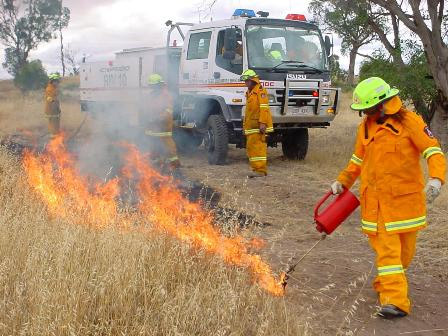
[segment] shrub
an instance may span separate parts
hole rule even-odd
[[[14,80],[15,85],[23,91],[27,91],[38,90],[44,88],[48,81],[47,73],[40,60],[35,60],[28,63],[20,69]]]

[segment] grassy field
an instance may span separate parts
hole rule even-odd
[[[79,214],[73,212],[63,220],[50,216],[42,202],[29,188],[20,160],[0,148],[0,301],[0,335],[242,335],[307,335],[300,320],[288,320],[283,299],[272,297],[252,282],[250,274],[244,269],[226,266],[220,259],[202,252],[194,253],[189,247],[163,235],[144,236],[134,233],[124,234],[112,229],[92,230],[80,224]],[[23,97],[6,82],[0,84],[0,106],[1,136],[24,132],[32,132],[38,136],[47,134],[40,92]],[[64,129],[70,134],[83,119],[78,103],[67,99],[62,104]]]
[[[0,335],[236,335],[307,335],[306,316],[290,316],[287,299],[272,297],[254,284],[246,270],[228,266],[219,259],[201,252],[195,252],[171,238],[155,234],[149,237],[130,233],[124,234],[112,229],[93,230],[79,224],[79,218],[75,212],[63,219],[50,216],[41,200],[30,190],[19,159],[0,148]],[[334,126],[327,130],[312,131],[310,154],[306,162],[316,173],[321,181],[330,181],[351,155],[355,129],[359,120],[348,108],[349,97],[345,96],[343,109]],[[24,97],[7,82],[0,82],[0,137],[22,132],[31,132],[37,136],[46,135],[46,121],[43,117],[41,92]],[[448,254],[446,235],[448,228],[448,191],[446,188],[431,210],[432,226],[422,234],[419,261],[438,272],[447,280],[446,265]],[[72,93],[68,93],[62,104],[62,124],[67,133],[73,132],[84,118]]]

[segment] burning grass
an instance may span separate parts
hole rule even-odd
[[[263,289],[276,296],[284,295],[281,283],[273,276],[271,268],[259,256],[250,253],[249,249],[261,244],[247,242],[240,236],[229,238],[225,236],[213,225],[214,219],[212,215],[201,208],[200,204],[190,202],[176,188],[172,178],[161,175],[148,164],[149,158],[139,152],[134,145],[122,145],[129,150],[123,172],[126,179],[116,178],[104,183],[89,184],[86,178],[77,173],[75,160],[65,148],[63,135],[49,142],[47,153],[43,154],[25,153],[24,164],[29,183],[42,198],[53,217],[66,218],[72,214],[78,215],[81,222],[88,226],[101,229],[118,226],[119,229],[127,231],[148,231],[146,225],[150,225],[163,233],[168,234],[194,247],[219,256],[228,264],[247,268],[252,272],[254,279]],[[139,200],[138,206],[146,224],[138,227],[130,218],[118,218],[117,199],[120,193],[119,184],[129,183],[129,180],[136,183]]]
[[[161,234],[154,229],[143,230],[144,217],[118,213],[111,216],[107,222],[115,225],[96,227],[88,224],[98,222],[96,218],[87,214],[92,211],[80,212],[76,205],[79,200],[73,196],[65,198],[68,204],[59,199],[50,205],[41,201],[42,195],[31,191],[19,162],[0,150],[0,166],[2,177],[0,184],[0,207],[3,211],[0,220],[0,294],[3,299],[0,304],[0,334],[64,334],[189,335],[271,335],[277,333],[299,335],[304,331],[297,320],[288,320],[282,300],[274,297],[251,282],[254,278],[241,267],[230,267],[203,249],[191,249],[190,244],[180,243],[178,237]],[[134,230],[117,230],[117,224],[122,223],[123,216],[132,222]],[[56,212],[64,205],[71,209],[61,214]],[[61,179],[65,174],[59,169],[57,174]],[[222,240],[225,246],[232,238]],[[150,211],[145,214],[151,217],[155,215]],[[100,195],[94,191],[89,194]]]

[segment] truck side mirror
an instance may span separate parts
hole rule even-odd
[[[330,56],[331,54],[332,49],[333,45],[329,36],[327,34],[325,37],[325,45],[327,56]]]
[[[234,52],[236,51],[237,43],[237,30],[234,28],[228,28],[225,30],[224,43],[224,47],[225,51],[229,51]]]

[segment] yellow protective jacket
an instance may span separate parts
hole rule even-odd
[[[246,97],[247,101],[246,105],[244,123],[244,129],[245,135],[255,134],[260,133],[260,124],[264,124],[267,125],[266,133],[270,133],[274,132],[272,117],[269,105],[269,101],[267,92],[260,83],[259,78],[254,78],[253,81],[255,81],[257,84],[254,89],[246,91]]]
[[[46,88],[45,93],[45,111],[46,115],[51,116],[55,116],[60,114],[59,92],[59,90],[53,83],[49,82]]]
[[[424,178],[420,162],[421,154],[426,159],[429,167],[429,176],[445,182],[446,166],[444,155],[437,140],[433,135],[421,117],[414,113],[403,108],[399,97],[395,97],[384,105],[386,114],[390,116],[381,124],[371,118],[365,118],[359,127],[355,147],[355,151],[348,166],[338,177],[338,181],[348,188],[352,187],[356,179],[361,175],[361,188],[362,228],[365,233],[376,235],[380,211],[387,233],[393,233],[410,232],[420,230],[426,226],[426,203],[424,190]]]

